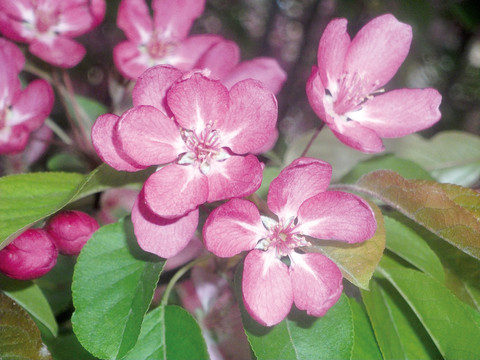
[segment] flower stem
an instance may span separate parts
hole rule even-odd
[[[300,157],[304,157],[306,155],[310,148],[313,143],[318,136],[320,132],[323,128],[325,124],[326,123],[322,122],[317,129],[310,140],[302,153]]]
[[[47,118],[45,121],[46,126],[48,126],[64,143],[68,145],[72,145],[73,143],[72,139],[70,138],[68,134],[51,119]]]

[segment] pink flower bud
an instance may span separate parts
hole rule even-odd
[[[60,253],[67,255],[77,255],[91,236],[99,227],[97,221],[89,215],[80,211],[64,211],[51,218],[45,228],[59,249]]]
[[[47,232],[41,229],[29,229],[16,238],[15,240],[2,250],[0,252],[0,271],[12,278],[22,280],[28,280],[40,277],[47,273],[55,266],[57,259],[58,251],[52,239]]]

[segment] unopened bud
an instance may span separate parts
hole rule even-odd
[[[59,249],[60,253],[67,255],[78,255],[85,244],[99,227],[97,221],[89,215],[80,211],[65,211],[57,214],[57,215],[50,219],[45,228]]]
[[[29,229],[16,238],[13,242],[0,251],[0,271],[12,278],[22,280],[28,280],[40,277],[47,273],[55,266],[57,259],[58,251],[52,239],[47,232],[41,229]]]

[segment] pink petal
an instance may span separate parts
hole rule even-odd
[[[210,47],[203,55],[195,65],[195,68],[200,69],[209,69],[211,72],[210,77],[216,79],[220,79],[225,86],[224,78],[226,78],[233,70],[240,60],[240,49],[234,41],[223,40]]]
[[[175,164],[170,164],[160,169],[148,178],[144,186],[146,203],[153,212],[161,217],[170,218],[175,218],[195,209],[206,201],[208,196],[208,185],[207,178],[197,169],[193,166],[189,165],[184,166]]]
[[[286,265],[276,258],[274,250],[268,251],[252,250],[245,259],[242,282],[243,298],[246,309],[253,318],[260,323],[267,326],[272,326],[277,324],[283,320],[289,313],[293,302],[293,291],[288,268]]]
[[[292,253],[292,264],[289,269],[293,290],[295,304],[298,309],[307,311],[307,314],[318,317],[322,316],[337,302],[341,295],[343,290],[342,279],[342,273],[334,262],[321,254],[315,253],[300,254]]]
[[[276,94],[279,93],[285,81],[287,76],[284,70],[280,66],[276,59],[264,57],[260,57],[249,61],[245,61],[241,63],[225,76],[221,78],[223,83],[227,88],[231,88],[236,83],[249,78],[261,81],[266,89]]]
[[[205,248],[202,241],[194,234],[191,239],[183,249],[178,253],[172,257],[169,258],[164,267],[164,271],[168,271],[177,268],[206,253]],[[187,216],[192,213],[196,212],[196,210],[192,211]],[[184,217],[179,218],[183,219]],[[154,214],[150,212],[152,215]]]
[[[106,10],[106,4],[105,0],[90,0],[90,11],[92,15],[93,19],[92,28],[93,28],[99,25],[103,20],[105,16]]]
[[[355,243],[364,241],[372,237],[376,230],[376,221],[374,213],[366,201],[355,195],[348,193],[336,191],[327,191],[319,194],[305,201],[300,207],[298,211],[298,228],[295,230],[302,234],[311,236],[319,239],[343,241],[349,243]]]
[[[344,60],[350,45],[350,37],[346,31],[347,25],[347,19],[333,19],[327,26],[320,40],[317,56],[319,74],[322,84],[332,92],[335,90],[331,88],[335,86],[343,73],[344,67]]]
[[[153,253],[163,258],[169,258],[174,256],[184,249],[185,247],[193,237],[198,224],[198,210],[194,210],[179,218],[173,219],[165,219],[157,216],[149,210],[145,203],[142,192],[138,197],[132,209],[132,221],[136,238],[140,247],[147,252]]]
[[[12,104],[12,111],[11,115],[12,119],[7,119],[7,124],[14,125],[22,123],[31,131],[35,130],[41,126],[52,110],[54,99],[53,89],[47,81],[38,79],[31,82],[14,100]]]
[[[186,37],[195,19],[200,16],[203,12],[205,4],[205,0],[178,0],[174,1],[166,0],[153,0],[152,5],[154,12],[154,23],[157,31],[161,31],[168,34],[169,37],[173,39],[182,39]]]
[[[349,114],[352,119],[358,121],[364,126],[375,131],[381,137],[394,138],[404,136],[408,134],[428,128],[440,120],[441,115],[439,108],[442,98],[438,91],[431,88],[425,89],[404,89],[394,90],[384,94],[377,96],[363,104],[361,110]]]
[[[153,26],[148,7],[144,0],[122,0],[118,10],[117,23],[118,27],[124,31],[127,38],[133,42],[139,44],[148,42],[151,35]]]
[[[5,127],[2,129],[0,129],[0,154],[14,154],[24,150],[28,142],[29,137],[30,133],[24,125],[21,124],[16,126],[11,127]]]
[[[198,133],[202,132],[206,125],[210,125],[213,129],[217,129],[222,123],[228,108],[229,97],[227,89],[218,81],[209,79],[198,73],[195,73],[190,77],[173,85],[167,94],[167,101],[168,105],[175,116],[176,121],[184,128],[194,130]]]
[[[213,210],[208,217],[203,229],[203,236],[206,248],[219,257],[231,257],[240,253],[240,252],[253,249],[261,239],[267,237],[267,232],[261,221],[260,214],[257,208],[252,202],[241,199],[233,199]]]
[[[318,159],[308,158],[301,158],[296,160],[280,172],[279,176],[272,181],[270,185],[267,202],[270,209],[282,219],[288,219],[292,217],[296,217],[299,208],[304,201],[326,190],[330,182],[332,171],[331,165]]]
[[[166,94],[174,82],[178,80],[183,74],[181,71],[173,67],[164,65],[160,65],[147,69],[138,79],[132,93],[133,106],[146,105],[150,105],[160,110],[167,115],[166,104]]]
[[[10,59],[11,63],[15,66],[15,72],[19,73],[23,68],[25,64],[25,58],[21,50],[13,43],[3,38],[0,38],[0,52],[3,53],[6,59]],[[2,62],[4,65],[5,58]]]
[[[91,135],[93,145],[97,153],[102,160],[117,170],[134,172],[145,168],[145,166],[141,166],[130,158],[122,151],[117,137],[113,136],[114,129],[119,118],[118,116],[111,114],[105,114],[98,117],[92,128]]]
[[[124,41],[115,46],[113,50],[113,58],[115,66],[122,75],[127,78],[134,80],[138,78],[149,66],[149,56],[145,54],[141,53],[136,44],[130,41]]]
[[[196,68],[196,64],[205,53],[209,49],[215,44],[225,40],[221,37],[216,35],[207,34],[205,35],[197,35],[191,36],[181,41],[169,56],[168,63],[183,71],[188,71]]]
[[[50,31],[54,31],[57,33],[67,37],[76,37],[85,33],[92,29],[93,22],[93,18],[90,9],[86,3],[81,5],[67,7],[59,14],[58,19],[58,23],[51,27]]]
[[[23,22],[14,20],[14,19],[8,16],[4,13],[0,11],[0,34],[12,40],[19,42],[30,42],[33,36],[33,31],[25,28]]]
[[[247,156],[232,156],[221,162],[212,162],[210,170],[207,175],[209,191],[207,201],[212,202],[237,197],[241,197],[249,195],[256,191],[261,186],[263,171],[263,164],[259,162],[257,158],[251,154]]]
[[[359,121],[345,121],[341,119],[337,122],[328,124],[330,128],[337,138],[346,145],[363,152],[368,153],[376,153],[381,152],[385,149],[381,139],[374,130],[372,130],[364,126]],[[339,122],[341,126],[338,126]]]
[[[388,82],[394,75],[408,54],[412,38],[412,30],[410,26],[400,22],[392,14],[387,14],[375,18],[365,25],[357,34],[352,41],[345,60],[345,72],[352,74],[357,72],[363,79],[364,84],[368,95],[372,90],[380,88]]]
[[[183,151],[184,144],[177,126],[172,120],[159,110],[152,106],[144,105],[133,107],[124,113],[117,123],[116,129],[123,151],[132,159],[137,163],[143,166],[158,165],[167,163],[176,159],[178,155]]]
[[[235,153],[240,154],[244,154],[257,151],[264,148],[266,144],[271,142],[272,133],[276,127],[278,108],[275,96],[262,85],[259,81],[248,79],[234,85],[230,91],[230,107],[226,116],[225,122],[221,128],[221,136],[223,143],[227,146]]]
[[[4,111],[4,109],[11,105],[14,100],[16,94],[18,94],[21,90],[21,84],[20,80],[18,76],[19,72],[17,69],[18,65],[14,63],[13,59],[9,58],[8,52],[4,52],[0,51],[0,63],[2,67],[0,74],[0,111]]]
[[[323,103],[325,96],[325,89],[322,83],[319,73],[319,69],[313,65],[311,74],[307,82],[306,88],[306,92],[309,103],[312,108],[318,117],[329,124],[330,122],[326,115],[325,107]]]
[[[267,152],[272,149],[275,145],[277,141],[279,134],[278,130],[275,128],[271,133],[269,137],[261,148],[259,148],[255,151],[252,151],[253,154],[261,154]]]
[[[52,37],[48,41],[34,40],[30,45],[29,49],[32,53],[50,64],[63,68],[70,68],[75,66],[82,60],[86,53],[86,49],[78,43],[68,38],[60,36]]]

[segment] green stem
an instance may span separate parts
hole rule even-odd
[[[307,145],[302,153],[300,157],[304,157],[306,155],[310,148],[313,143],[323,128],[325,124],[323,121],[319,126],[315,132]]]
[[[63,142],[68,145],[72,145],[73,143],[72,139],[70,138],[68,134],[55,123],[52,119],[48,118],[45,121],[45,125],[47,125]]]

